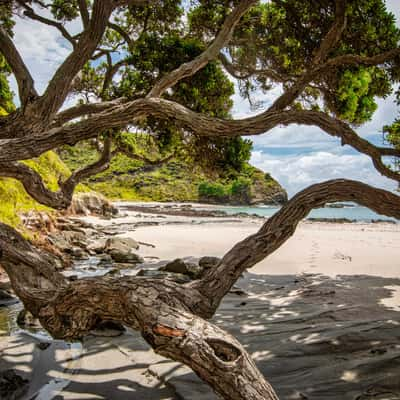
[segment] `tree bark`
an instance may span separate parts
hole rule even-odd
[[[140,331],[145,339],[158,353],[189,366],[219,394],[225,399],[236,400],[276,400],[277,396],[244,349],[232,336],[205,320],[214,314],[220,302],[245,269],[250,268],[282,245],[294,232],[299,221],[305,217],[312,208],[321,206],[330,201],[355,201],[380,213],[400,219],[400,196],[358,182],[345,180],[335,180],[312,186],[296,195],[291,201],[265,223],[259,231],[236,245],[225,255],[220,263],[199,280],[192,283],[181,285],[169,280],[162,280],[139,277],[119,279],[106,277],[88,278],[69,283],[54,267],[46,254],[37,250],[12,228],[0,223],[0,262],[9,276],[14,289],[28,310],[38,317],[45,328],[56,338],[70,340],[79,338],[90,332],[100,320],[116,320]]]

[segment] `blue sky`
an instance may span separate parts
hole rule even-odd
[[[311,184],[334,178],[347,178],[360,180],[373,185],[391,190],[396,189],[396,184],[375,171],[369,158],[358,153],[348,146],[340,146],[339,140],[329,136],[317,128],[294,125],[282,128],[276,128],[263,135],[252,137],[254,147],[251,160],[252,164],[271,174],[284,186],[291,195]],[[67,57],[71,50],[70,45],[51,27],[26,19],[18,19],[15,29],[15,41],[36,82],[39,92],[43,91],[50,78],[62,61]],[[382,145],[382,126],[391,123],[398,114],[399,108],[395,105],[393,96],[378,102],[379,106],[371,122],[357,130],[360,135],[374,143]],[[234,96],[234,117],[241,118],[253,114],[246,100],[241,99],[239,95]],[[400,18],[400,0],[386,0],[387,8],[394,13],[399,24]],[[270,91],[267,95],[257,94],[258,99],[263,101],[267,107],[279,93],[279,89]],[[67,27],[73,33],[79,32],[81,27],[79,22],[74,22]],[[12,81],[12,89],[17,93],[16,83]]]

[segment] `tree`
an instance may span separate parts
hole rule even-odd
[[[358,136],[353,127],[369,119],[376,107],[374,98],[387,96],[399,78],[400,34],[382,0],[272,0],[266,3],[253,0],[199,0],[191,3],[163,0],[63,1],[15,0],[1,6],[0,50],[18,83],[20,107],[0,119],[0,175],[19,179],[33,199],[59,210],[68,206],[76,183],[87,176],[107,167],[112,151],[110,132],[128,128],[147,129],[163,137],[176,130],[186,136],[217,139],[266,133],[278,125],[300,124],[316,126],[372,159],[375,170],[399,183],[400,175],[382,160],[383,156],[400,157],[400,150],[394,147],[378,147]],[[83,336],[101,319],[114,319],[139,330],[146,341],[160,354],[188,365],[224,399],[278,399],[276,394],[237,340],[208,321],[241,273],[280,247],[294,232],[298,223],[312,209],[333,201],[354,201],[379,213],[400,219],[400,198],[395,194],[354,181],[343,179],[313,185],[298,193],[255,234],[235,245],[215,267],[198,280],[185,284],[142,278],[119,279],[100,277],[69,282],[53,266],[50,258],[27,241],[11,227],[0,224],[1,263],[9,276],[15,291],[29,311],[39,318],[43,326],[56,338],[73,339]],[[12,40],[12,12],[24,13],[25,17],[56,28],[71,46],[71,52],[53,76],[43,94],[37,92],[31,75]],[[99,162],[74,172],[55,193],[47,189],[38,174],[20,161],[34,157],[59,146],[98,137],[101,132],[106,138]],[[214,79],[201,80],[202,73],[220,78],[221,64],[227,73],[238,80],[241,94],[250,98],[255,88],[266,91],[279,84],[283,91],[273,103],[253,117],[237,120],[230,118],[227,107],[219,102],[221,86],[202,87]],[[61,109],[69,93],[86,92],[85,100],[68,109]],[[66,21],[81,18],[83,29],[78,35],[71,35],[66,28]],[[212,108],[207,108],[201,89],[216,94]],[[166,49],[174,49],[166,58]]]

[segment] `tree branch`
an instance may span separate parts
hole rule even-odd
[[[327,60],[325,64],[321,65],[317,70],[318,74],[319,73],[326,70],[330,68],[343,66],[354,65],[359,65],[372,66],[382,64],[400,55],[400,48],[397,48],[374,56],[366,57],[368,56],[353,55],[351,54],[339,56]]]
[[[105,30],[112,11],[115,6],[114,2],[95,0],[93,6],[92,16],[89,26],[82,34],[73,52],[69,55],[61,66],[60,66],[51,80],[44,94],[38,101],[38,113],[43,117],[51,117],[60,108],[69,92],[72,81],[76,75],[82,68],[92,55],[101,39]]]
[[[64,38],[71,43],[74,48],[76,46],[76,42],[74,39],[65,28],[62,24],[58,22],[44,17],[35,13],[34,9],[28,5],[25,1],[17,0],[18,4],[25,9],[24,14],[24,15],[33,20],[39,21],[40,22],[49,26],[52,26],[59,30],[59,31]]]
[[[0,175],[4,177],[13,178],[21,182],[28,194],[37,201],[42,204],[59,210],[66,209],[71,203],[74,190],[78,183],[90,176],[101,172],[108,168],[111,157],[111,138],[108,136],[105,141],[103,151],[98,161],[74,172],[66,181],[59,183],[60,189],[55,192],[49,190],[43,181],[41,175],[23,163],[13,162],[0,164]]]
[[[258,69],[254,69],[247,67],[241,68],[231,63],[228,59],[223,53],[219,53],[218,58],[221,63],[227,72],[233,77],[240,80],[243,79],[247,79],[255,75],[259,76],[263,76],[271,79],[277,82],[285,82],[289,80],[289,77],[278,73],[272,69],[266,68]]]
[[[111,56],[108,52],[106,55],[108,65],[104,79],[100,97],[104,96],[112,81],[115,75],[122,66],[126,65],[126,60],[121,60],[113,65],[112,62],[112,58]]]
[[[104,101],[97,103],[89,103],[77,105],[65,110],[61,112],[56,115],[51,126],[54,127],[58,127],[74,119],[103,112],[109,110],[115,106],[125,103],[128,100],[124,98],[119,98],[114,100],[108,101]]]
[[[320,46],[314,56],[313,62],[314,66],[319,64],[325,60],[331,50],[332,51],[336,46],[339,42],[341,38],[342,34],[346,28],[347,21],[346,14],[346,0],[336,0],[335,22],[334,23],[327,34],[322,41]]]
[[[377,170],[383,175],[400,182],[400,175],[389,168],[382,162],[381,157],[389,155],[400,156],[400,151],[395,149],[383,149],[375,146],[359,136],[349,125],[322,112],[304,110],[274,111],[267,111],[252,117],[239,120],[227,120],[210,117],[192,111],[177,103],[159,98],[148,98],[136,100],[113,106],[107,110],[98,113],[76,123],[52,129],[39,136],[29,136],[13,139],[0,140],[0,162],[5,162],[33,158],[52,148],[65,144],[73,144],[79,141],[97,136],[99,130],[124,127],[149,116],[161,119],[172,119],[179,125],[201,136],[215,136],[230,137],[262,134],[279,125],[286,125],[293,124],[317,126],[330,135],[341,139],[342,145],[347,144],[364,154],[368,155],[372,159]]]
[[[242,0],[239,4],[229,15],[226,19],[220,31],[211,45],[206,50],[193,60],[182,65],[159,80],[152,89],[147,96],[148,98],[161,96],[167,89],[175,85],[179,81],[185,78],[193,75],[202,68],[210,61],[218,57],[220,51],[230,40],[234,30],[241,17],[245,14],[256,1],[254,0]]]
[[[38,95],[34,86],[34,81],[30,73],[14,44],[6,31],[0,25],[0,50],[13,72],[17,82],[19,91],[19,96],[22,107],[24,109],[28,102],[34,100]]]
[[[78,0],[78,4],[84,29],[85,30],[89,27],[90,19],[90,17],[87,5],[86,0]]]
[[[299,222],[305,218],[312,209],[322,207],[328,202],[345,201],[350,201],[369,208],[378,213],[395,218],[400,219],[400,197],[390,192],[355,181],[339,179],[313,185],[295,195],[290,201],[271,217],[267,221],[258,232],[235,245],[223,258],[218,266],[208,271],[202,279],[191,284],[192,289],[198,291],[210,300],[209,310],[203,310],[201,315],[213,315],[220,302],[244,271],[264,259],[277,249],[293,235]]]
[[[67,196],[71,193],[71,199],[74,190],[78,183],[91,176],[95,175],[104,171],[109,168],[110,161],[112,156],[111,147],[112,142],[111,135],[107,134],[106,138],[105,138],[102,151],[99,159],[95,162],[87,166],[77,170],[64,182],[60,184],[61,189]],[[1,175],[1,168],[0,173]]]
[[[109,21],[108,26],[116,32],[124,39],[128,46],[129,47],[131,47],[133,43],[132,39],[130,37],[128,32],[127,32],[118,25],[111,22],[110,23]]]

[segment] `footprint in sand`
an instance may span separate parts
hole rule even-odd
[[[312,241],[311,249],[311,253],[308,260],[309,266],[311,268],[315,268],[317,267],[317,263],[316,263],[318,255],[319,255],[320,251],[319,245],[316,241]]]

